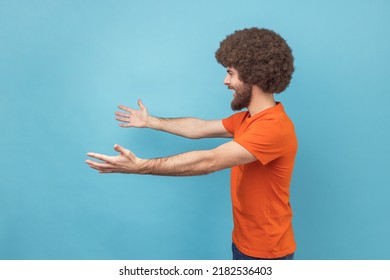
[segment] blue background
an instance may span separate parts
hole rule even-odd
[[[100,175],[84,163],[87,151],[114,154],[113,145],[118,143],[130,149],[142,158],[159,157],[196,149],[210,149],[227,141],[223,139],[189,140],[146,129],[121,129],[113,117],[117,105],[122,104],[137,108],[136,100],[141,97],[151,114],[166,117],[193,116],[209,119],[219,119],[230,115],[231,92],[223,85],[225,69],[216,63],[214,55],[220,41],[235,30],[255,26],[273,29],[282,35],[293,49],[296,69],[291,86],[278,97],[295,123],[300,145],[291,187],[297,248],[296,259],[390,259],[390,234],[389,125],[390,5],[388,1],[205,1],[42,1],[0,1],[0,259],[230,259],[232,221],[229,188],[229,171],[225,170],[207,176],[180,178],[127,175]]]

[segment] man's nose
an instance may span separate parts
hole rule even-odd
[[[229,75],[226,75],[225,79],[224,80],[224,84],[228,86],[230,83],[230,79]]]

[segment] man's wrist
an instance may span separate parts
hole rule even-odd
[[[140,174],[150,174],[150,168],[148,168],[148,164],[150,160],[146,159],[137,158],[136,161],[136,165],[135,163],[136,168],[133,173]]]
[[[146,122],[146,127],[152,129],[159,129],[159,125],[160,121],[159,118],[151,116],[148,116],[148,118]]]

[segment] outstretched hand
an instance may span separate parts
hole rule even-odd
[[[122,105],[118,106],[118,108],[126,112],[117,112],[114,114],[118,117],[116,117],[116,120],[123,122],[119,125],[122,127],[136,127],[140,128],[147,127],[148,117],[149,119],[149,114],[147,109],[143,104],[141,100],[139,98],[138,103],[140,109],[138,110],[133,109]]]
[[[140,173],[140,167],[141,159],[137,158],[131,151],[124,148],[117,144],[114,147],[115,151],[119,152],[120,154],[116,156],[109,156],[101,154],[93,153],[86,154],[90,157],[101,161],[86,160],[86,163],[92,168],[97,170],[101,173]]]

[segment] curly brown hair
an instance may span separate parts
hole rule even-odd
[[[251,28],[236,31],[232,34],[227,36],[220,44],[220,46],[215,55],[217,61],[225,67],[233,67],[237,70],[241,80],[247,83],[258,86],[264,91],[270,93],[279,93],[286,89],[290,82],[294,70],[293,61],[294,60],[291,49],[283,38],[278,34],[273,31],[266,29]]]

